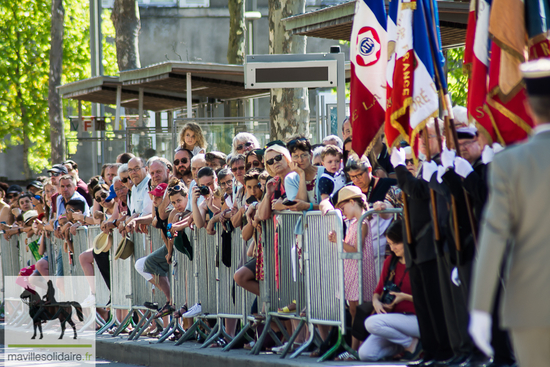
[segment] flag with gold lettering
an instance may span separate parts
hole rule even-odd
[[[350,86],[350,118],[353,132],[352,149],[360,155],[364,153],[374,141],[383,126],[386,107],[385,92],[385,81],[387,57],[386,14],[383,0],[357,0],[350,44],[351,77]]]
[[[409,121],[409,112],[408,108],[412,101],[414,68],[413,63],[414,56],[412,38],[412,10],[414,2],[405,3],[401,0],[390,1],[387,21],[388,39],[388,63],[386,71],[386,100],[385,133],[389,148],[398,145],[401,140],[409,141],[410,128]]]

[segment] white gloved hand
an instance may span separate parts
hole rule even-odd
[[[456,156],[456,152],[453,150],[448,150],[445,146],[441,154],[441,162],[442,166],[446,169],[453,167],[454,163],[454,160]]]
[[[405,163],[406,158],[406,154],[404,149],[399,149],[395,147],[393,147],[392,152],[390,159],[391,163],[393,166],[395,168],[400,165],[406,166]]]
[[[459,275],[458,268],[456,267],[454,267],[451,273],[451,279],[453,284],[458,287],[462,284],[461,283]]]
[[[492,319],[490,314],[486,312],[477,310],[472,310],[470,313],[469,332],[473,340],[479,349],[490,358],[494,355],[493,349],[491,345],[491,336]]]
[[[437,170],[437,165],[435,162],[431,161],[430,162],[424,161],[422,167],[422,178],[429,183],[433,175]]]
[[[482,153],[481,158],[483,163],[486,164],[490,163],[493,159],[495,154],[494,150],[488,145],[486,145],[483,150]]]
[[[504,147],[498,143],[493,143],[493,146],[492,147],[495,154],[499,153],[500,151],[504,150]]]
[[[437,169],[437,180],[440,185],[443,181],[442,180],[442,176],[446,173],[446,169],[442,166],[438,166]]]
[[[456,157],[455,160],[455,172],[462,177],[465,178],[472,172],[474,171],[473,167],[471,165],[468,161],[461,157]]]

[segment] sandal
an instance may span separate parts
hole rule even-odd
[[[226,346],[227,344],[227,342],[222,338],[221,338],[217,340],[217,342],[210,345],[209,346],[208,348],[222,348]]]
[[[296,300],[293,300],[291,304],[282,308],[278,308],[278,313],[290,313],[296,311]]]
[[[182,335],[182,334],[179,330],[175,330],[177,331],[174,331],[173,335],[169,338],[169,341],[175,341],[179,340],[179,339]]]
[[[167,316],[171,314],[175,311],[175,309],[168,301],[163,307],[162,309],[158,311],[156,315],[155,314],[154,319],[159,318],[163,318],[161,317]]]
[[[163,328],[159,326],[157,326],[156,330],[152,332],[147,333],[147,336],[150,337],[157,337],[163,330]]]
[[[177,318],[181,318],[183,314],[185,314],[188,310],[187,304],[185,304],[181,307],[175,313],[174,311],[174,316],[177,320]]]
[[[342,352],[336,359],[335,357],[335,361],[357,361],[357,358],[348,352]]]

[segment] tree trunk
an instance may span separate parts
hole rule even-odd
[[[230,24],[228,48],[227,59],[229,64],[243,64],[244,60],[245,50],[246,28],[245,19],[245,0],[229,0],[228,5],[230,17]]]
[[[307,88],[285,89],[271,89],[271,96],[270,119],[271,126],[270,131],[270,139],[273,140],[283,139],[291,135],[298,133],[302,133],[309,137],[309,109],[308,92]],[[268,4],[269,16],[268,14],[269,30],[269,54],[278,54],[305,53],[307,40],[305,36],[291,36],[286,30],[284,24],[280,19],[305,12],[305,0],[269,0]]]
[[[114,25],[116,33],[116,40],[117,62],[120,71],[141,68],[138,41],[138,36],[141,28],[138,3],[137,0],[115,0],[113,10],[111,15],[111,19]]]
[[[49,84],[48,100],[50,128],[51,152],[51,156],[52,164],[60,163],[64,161],[66,154],[65,138],[64,131],[64,124],[62,116],[62,102],[60,97],[56,88],[61,84],[63,55],[64,14],[63,0],[52,0],[51,17],[51,40],[50,61]],[[25,139],[24,150],[28,153],[28,138],[25,134]],[[24,161],[28,164],[27,159]]]

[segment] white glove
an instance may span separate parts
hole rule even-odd
[[[494,355],[493,349],[491,345],[491,336],[492,319],[490,314],[486,312],[477,310],[472,310],[470,313],[469,332],[473,340],[479,349],[490,358]]]
[[[459,275],[458,268],[456,267],[454,267],[451,273],[451,279],[454,285],[458,287],[462,284],[461,283]]]
[[[429,183],[433,175],[437,170],[437,165],[435,162],[431,161],[430,162],[424,161],[422,167],[422,178]]]
[[[465,178],[472,172],[474,171],[473,167],[471,165],[468,161],[461,157],[456,157],[455,160],[455,172],[462,177]]]
[[[391,163],[393,166],[395,168],[400,165],[406,166],[405,163],[406,158],[406,154],[404,149],[398,149],[395,147],[393,147],[392,152],[390,159]]]
[[[481,158],[483,163],[486,164],[490,163],[493,159],[495,154],[494,150],[488,145],[486,145],[483,150],[482,153]]]
[[[446,148],[444,148],[441,154],[441,163],[442,165],[445,169],[453,167],[456,154],[454,150],[449,150]]]
[[[443,181],[442,180],[442,176],[446,173],[446,169],[442,166],[438,166],[437,169],[437,180],[440,185]]]
[[[493,146],[492,147],[495,154],[499,153],[500,151],[504,150],[504,147],[498,143],[493,143]]]

